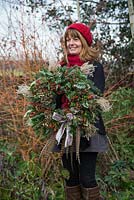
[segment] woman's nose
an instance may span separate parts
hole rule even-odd
[[[69,42],[70,44],[74,44],[74,40],[72,39],[70,39]]]

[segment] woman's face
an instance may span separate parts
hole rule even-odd
[[[68,36],[66,39],[66,45],[68,54],[75,55],[79,55],[82,49],[82,44],[79,38],[78,37],[74,37]]]

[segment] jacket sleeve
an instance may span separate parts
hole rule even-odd
[[[105,79],[103,67],[100,63],[96,63],[94,64],[95,66],[95,70],[93,76],[94,77],[88,76],[89,79],[93,81],[95,85],[101,92],[102,93],[104,92],[105,86]],[[100,116],[99,114],[98,119],[95,124],[96,128],[98,128],[98,133],[103,135],[107,134],[106,133],[103,120],[101,114]]]
[[[105,79],[104,72],[102,64],[98,63],[94,63],[95,69],[95,70],[92,77],[91,77],[89,73],[88,78],[89,79],[94,82],[94,84],[101,92],[102,94],[104,92],[105,86]]]
[[[99,90],[100,88],[101,93],[103,93],[105,88],[105,81],[104,70],[102,64],[98,63],[97,62],[95,69],[94,76],[93,77],[93,81],[95,85]]]

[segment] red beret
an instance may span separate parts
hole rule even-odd
[[[67,27],[67,31],[69,29],[75,29],[80,32],[83,37],[84,37],[90,47],[91,43],[92,45],[93,37],[89,27],[86,25],[82,23],[74,23],[70,25]]]

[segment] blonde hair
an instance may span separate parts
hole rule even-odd
[[[65,32],[64,39],[65,47],[65,51],[64,51],[66,55],[65,54],[65,59],[67,62],[67,39],[68,37],[77,38],[75,37],[79,38],[82,44],[82,49],[80,53],[80,58],[81,60],[87,62],[85,61],[90,61],[97,60],[99,56],[100,51],[99,48],[94,48],[88,45],[87,41],[85,39],[77,30],[73,29],[69,29]]]

